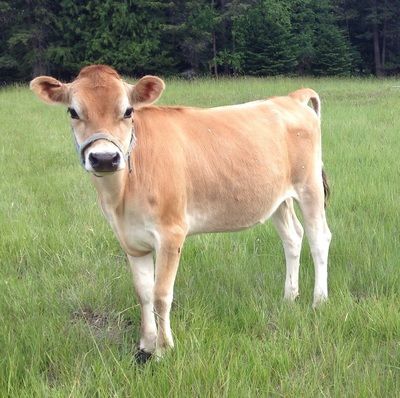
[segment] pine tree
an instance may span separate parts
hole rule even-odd
[[[49,0],[16,0],[12,1],[1,1],[0,8],[4,23],[1,28],[2,33],[0,61],[0,70],[5,71],[14,72],[13,80],[28,79],[39,74],[44,74],[49,70],[47,49],[51,40],[52,29],[57,11],[57,2],[53,2]]]
[[[349,75],[351,68],[351,55],[350,46],[343,31],[338,27],[335,15],[333,11],[333,7],[330,0],[314,0],[314,8],[316,16],[316,30],[314,40],[314,54],[311,69],[314,74],[318,76],[341,75]]]
[[[53,68],[61,75],[75,74],[82,66],[92,63],[102,63],[111,65],[123,73],[132,75],[156,72],[162,68],[164,64],[170,62],[161,47],[160,38],[160,25],[163,21],[157,2],[148,2],[144,0],[126,1],[104,0],[100,3],[95,0],[90,0],[82,3],[71,0],[62,0],[60,3],[61,9],[57,27],[58,37],[49,50],[52,56]]]
[[[290,14],[289,9],[284,2],[275,0],[263,0],[247,9],[243,16],[237,19],[235,29],[238,50],[242,52],[243,56],[242,70],[246,73],[256,75],[275,75],[280,74],[293,73],[296,65],[296,56],[291,33]]]
[[[206,73],[210,71],[213,60],[213,34],[217,21],[217,14],[212,1],[200,0],[192,0],[188,1],[176,0],[170,8],[168,12],[168,21],[164,28],[165,37],[171,51],[173,51],[179,73],[189,69],[194,73]]]
[[[1,36],[0,45],[0,74],[2,82],[12,81],[17,76],[18,72],[18,63],[17,59],[10,54],[10,50],[8,45],[8,41],[12,24],[15,23],[18,16],[17,11],[13,7],[12,1],[0,1],[0,38]]]
[[[315,51],[314,47],[315,37],[316,13],[312,5],[312,0],[293,0],[291,4],[291,24],[297,63],[297,73],[301,75],[307,75],[311,74],[311,65],[314,58]]]

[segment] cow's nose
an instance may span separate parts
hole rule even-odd
[[[109,172],[117,170],[120,162],[120,156],[118,152],[112,153],[89,153],[89,159],[90,163],[94,171],[101,172]]]

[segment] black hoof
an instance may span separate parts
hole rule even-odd
[[[142,349],[139,349],[135,354],[135,356],[134,356],[137,363],[141,365],[146,363],[152,356],[152,353],[147,352]]]

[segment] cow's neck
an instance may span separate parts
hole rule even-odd
[[[128,177],[128,170],[126,169],[121,170],[121,171],[100,177],[92,176],[92,180],[96,188],[102,207],[111,210],[116,209],[122,205],[124,198],[124,194]]]

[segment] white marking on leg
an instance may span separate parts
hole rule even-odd
[[[331,233],[327,224],[326,219],[324,205],[324,196],[322,182],[317,179],[315,186],[309,184],[308,189],[302,192],[300,200],[300,205],[304,218],[304,223],[306,234],[308,238],[313,259],[315,272],[315,278],[313,308],[317,306],[328,298],[328,273],[327,269],[328,265],[328,255],[331,238]]]
[[[154,262],[152,253],[148,254],[148,255],[141,257],[128,256],[132,272],[135,289],[137,295],[141,306],[141,330],[139,348],[147,352],[151,353],[155,352],[156,344],[157,328],[154,314],[153,301],[154,279]]]
[[[320,226],[317,228],[313,228],[309,231],[308,236],[315,269],[315,279],[314,296],[313,307],[317,306],[328,298],[328,283],[327,285],[328,273],[327,269],[328,261],[328,255],[331,238],[331,233],[326,223],[325,217],[320,217],[322,218],[315,223]]]
[[[170,325],[170,313],[173,295],[174,284],[181,254],[182,247],[186,236],[186,231],[179,227],[171,228],[164,232],[160,246],[157,251],[155,284],[154,289],[154,306],[157,319],[158,331],[156,345],[156,356],[161,357],[166,350],[174,346],[172,333]]]
[[[303,234],[303,229],[297,218],[293,207],[293,203],[292,199],[288,199],[282,203],[272,217],[272,220],[282,241],[284,249],[286,262],[286,273],[284,298],[290,301],[294,301],[299,293],[299,283],[298,285],[299,276],[300,256]]]

